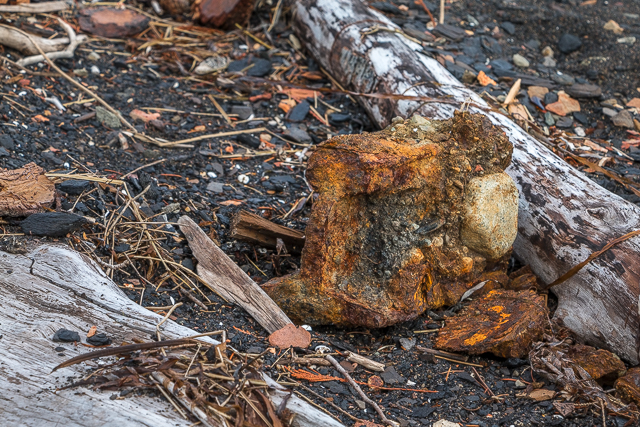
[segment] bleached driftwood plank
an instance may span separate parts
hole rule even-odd
[[[363,105],[379,126],[384,127],[396,116],[406,117],[416,113],[432,119],[446,119],[466,101],[472,102],[470,111],[484,114],[494,123],[502,127],[514,145],[513,164],[507,171],[520,189],[519,232],[514,246],[515,254],[531,267],[544,282],[550,283],[610,241],[640,227],[640,208],[607,191],[567,164],[508,118],[489,109],[487,104],[476,94],[465,87],[434,59],[422,53],[421,46],[396,33],[379,29],[399,29],[391,21],[359,0],[298,0],[289,2],[294,14],[293,23],[294,28],[316,60],[349,90],[376,94],[397,94],[432,98],[436,103],[403,99],[359,98]],[[637,363],[640,346],[640,322],[639,307],[640,285],[640,238],[636,237],[615,247],[591,263],[570,280],[552,289],[559,297],[559,306],[555,316],[560,319],[582,339],[589,343],[611,349],[630,362]]]
[[[0,252],[0,423],[4,427],[41,427],[54,426],[77,427],[120,427],[147,426],[152,427],[187,426],[192,424],[180,416],[164,399],[130,396],[122,400],[110,400],[112,392],[96,392],[86,386],[57,392],[55,388],[69,384],[69,377],[78,381],[101,362],[92,361],[50,372],[57,365],[67,359],[90,351],[87,347],[51,341],[54,332],[60,328],[78,331],[81,336],[93,325],[110,336],[116,346],[124,341],[131,342],[133,338],[151,340],[161,316],[143,308],[132,301],[87,257],[64,247],[45,245],[37,248],[24,256]],[[286,407],[301,416],[293,425],[305,427],[342,425],[293,395]],[[196,335],[194,331],[168,320],[162,327],[163,338],[172,339]],[[273,391],[275,401],[280,402],[282,392]],[[65,347],[64,357],[59,356],[56,347]],[[213,344],[218,342],[209,338],[198,338]]]

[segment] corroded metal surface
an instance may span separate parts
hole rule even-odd
[[[311,324],[332,324],[346,326],[382,327],[413,318],[429,307],[434,308],[457,303],[462,294],[481,279],[484,272],[502,269],[515,234],[516,216],[506,226],[513,228],[511,240],[494,260],[464,246],[460,233],[465,213],[466,186],[473,178],[500,175],[510,162],[512,147],[503,132],[479,115],[458,112],[451,120],[431,121],[415,116],[409,120],[396,119],[386,130],[370,134],[338,136],[322,144],[309,160],[307,178],[319,196],[313,207],[307,230],[300,272],[270,281],[264,289],[292,319]],[[499,196],[493,203],[499,205],[503,202]]]

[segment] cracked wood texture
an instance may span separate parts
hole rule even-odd
[[[276,303],[219,248],[213,242],[195,222],[186,216],[182,216],[178,222],[180,229],[186,237],[193,254],[198,261],[197,270],[200,277],[216,292],[225,299],[238,305],[246,310],[248,314],[270,333],[274,332],[284,327],[292,322]]]
[[[610,241],[640,227],[640,208],[607,191],[570,166],[507,117],[491,110],[484,100],[457,80],[434,59],[424,53],[421,46],[394,32],[378,31],[364,35],[375,27],[398,29],[389,19],[358,0],[299,0],[288,2],[294,14],[293,27],[315,59],[349,90],[366,93],[395,94],[432,98],[427,102],[421,100],[361,97],[360,102],[380,127],[386,127],[395,116],[409,117],[415,113],[431,119],[447,119],[466,101],[471,101],[469,111],[485,114],[494,124],[501,126],[514,146],[512,165],[506,171],[515,181],[520,191],[518,236],[514,245],[514,253],[546,283],[550,283]],[[616,246],[589,264],[568,281],[552,288],[560,301],[555,317],[561,320],[585,342],[610,349],[634,364],[639,362],[640,338],[639,296],[640,292],[640,238],[636,237]]]
[[[76,331],[83,337],[92,325],[111,337],[116,345],[136,338],[148,341],[155,335],[155,327],[163,317],[145,309],[129,299],[89,258],[65,247],[44,244],[23,256],[0,251],[0,363],[0,424],[4,427],[39,427],[54,426],[81,427],[123,427],[136,426],[163,427],[188,426],[194,424],[182,418],[164,398],[131,395],[123,400],[110,400],[111,392],[99,392],[87,387],[79,387],[55,392],[56,388],[70,384],[69,378],[79,380],[100,365],[94,360],[51,372],[54,367],[63,361],[92,350],[81,345],[53,342],[51,338],[57,329],[64,328]],[[287,409],[297,414],[294,426],[304,427],[327,426],[338,427],[343,425],[293,395],[287,402]],[[199,333],[168,320],[161,328],[163,337],[167,339],[185,338]],[[288,393],[274,390],[270,397],[277,406]],[[64,357],[58,356],[55,347],[65,347]],[[198,339],[214,344],[218,341],[204,337]]]

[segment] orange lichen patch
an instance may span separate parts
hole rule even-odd
[[[51,206],[55,199],[55,187],[52,181],[47,178],[43,169],[32,162],[19,169],[0,172],[0,216],[17,217],[24,216],[43,211],[45,207]]]
[[[486,270],[504,270],[509,254],[499,261],[488,262],[485,257],[464,246],[461,241],[460,230],[464,210],[465,186],[473,177],[502,172],[510,162],[512,147],[504,133],[483,116],[457,112],[451,120],[432,121],[416,116],[407,121],[396,119],[393,124],[381,132],[338,136],[321,144],[309,159],[306,177],[317,194],[306,230],[306,239],[300,270],[291,275],[271,280],[263,288],[295,322],[347,326],[382,327],[417,317],[426,309],[455,304]]]
[[[614,386],[619,396],[623,399],[629,402],[634,402],[640,406],[640,367],[635,367],[628,370],[627,373],[616,381]]]
[[[547,311],[543,297],[531,291],[525,291],[493,290],[486,295],[473,301],[455,317],[448,319],[444,328],[440,330],[434,344],[436,348],[448,351],[476,354],[489,353],[505,358],[526,356],[532,343],[541,337],[546,321]]]

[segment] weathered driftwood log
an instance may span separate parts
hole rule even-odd
[[[230,237],[250,243],[272,248],[277,248],[277,239],[281,239],[289,252],[300,253],[305,243],[305,237],[304,233],[287,227],[276,224],[257,215],[243,210],[240,210],[232,219]]]
[[[60,369],[52,373],[52,369],[64,360],[91,351],[85,347],[51,341],[54,334],[60,327],[82,333],[94,325],[114,339],[114,343],[131,342],[134,338],[148,341],[155,335],[156,326],[162,318],[134,303],[87,257],[63,247],[42,245],[24,256],[0,252],[0,370],[0,417],[2,426],[36,427],[63,425],[73,427],[112,426],[148,426],[163,427],[192,425],[191,421],[185,420],[165,401],[143,395],[124,399],[110,400],[112,393],[95,391],[87,387],[62,390],[55,389],[69,384],[69,378],[81,379],[87,375],[87,364],[93,370],[99,365],[93,361]],[[291,396],[285,407],[296,414],[294,426],[343,426],[333,419],[295,396]],[[168,320],[161,328],[163,338],[172,339],[196,335],[194,331]],[[287,392],[274,389],[270,396],[276,407],[288,396]],[[199,339],[213,344],[217,341],[204,337]]]
[[[502,127],[514,145],[513,165],[507,170],[520,189],[519,232],[513,250],[545,283],[550,283],[611,240],[640,227],[640,208],[603,189],[560,159],[508,118],[489,109],[487,104],[476,94],[462,85],[434,59],[421,52],[423,48],[395,32],[398,28],[388,19],[358,0],[290,1],[294,28],[316,60],[347,88],[358,92],[407,95],[429,98],[433,101],[373,97],[359,98],[374,120],[383,128],[396,116],[408,117],[416,113],[431,119],[447,119],[466,101],[472,102],[468,110],[485,114],[493,123]],[[639,298],[640,292],[640,265],[638,258],[640,239],[636,237],[616,246],[581,270],[577,275],[552,289],[559,296],[559,306],[555,315],[586,342],[609,348],[631,362],[639,362],[640,334]]]

